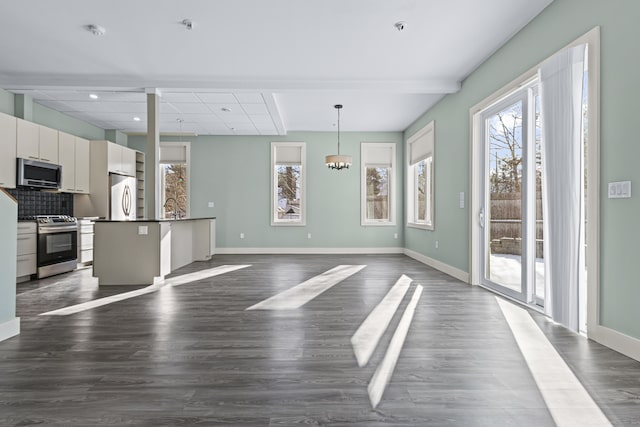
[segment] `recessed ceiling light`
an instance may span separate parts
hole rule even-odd
[[[139,122],[137,121],[141,121],[141,118],[136,116],[137,117],[133,117],[133,120]]]
[[[103,27],[99,25],[91,24],[86,27],[88,31],[91,31],[93,35],[97,36],[101,36],[105,34],[107,30]]]
[[[99,98],[100,97],[96,94],[92,93],[88,95],[91,99],[95,99],[94,100]]]
[[[222,107],[220,110],[223,112],[224,112],[228,113],[232,111],[230,108],[226,107]]]

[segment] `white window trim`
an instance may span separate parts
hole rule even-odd
[[[435,135],[435,121],[432,120],[410,137],[406,142],[406,187],[406,223],[407,227],[432,231],[435,229]],[[420,222],[416,221],[416,211],[415,192],[416,190],[415,165],[411,165],[411,144],[428,133],[432,133],[434,140],[430,158],[432,158],[430,178],[430,202],[431,222]]]
[[[397,174],[396,159],[396,143],[390,142],[361,142],[361,226],[396,226],[396,178]],[[366,180],[366,170],[367,166],[375,168],[376,164],[367,164],[364,160],[365,158],[364,153],[367,148],[375,148],[391,148],[391,170],[389,176],[389,183],[388,187],[389,193],[389,220],[384,220],[366,219],[366,199],[367,195]]]
[[[179,146],[185,147],[186,160],[187,199],[187,203],[185,215],[186,218],[190,218],[190,214],[191,196],[190,191],[191,187],[190,170],[190,161],[191,163],[190,150],[191,142],[187,141],[171,142],[161,141],[158,147]],[[162,201],[164,189],[163,191],[164,182],[161,168],[158,166],[157,172],[158,176],[158,180],[161,184],[160,189],[160,197],[158,199],[160,206],[158,211],[164,216],[164,209]],[[167,163],[159,160],[158,165]],[[160,158],[160,154],[158,151],[158,159]]]
[[[306,143],[302,142],[271,142],[270,175],[270,222],[271,226],[297,227],[306,225]],[[276,158],[276,151],[278,147],[287,147],[301,147],[301,167],[302,171],[301,176],[301,208],[302,212],[300,220],[294,221],[278,220],[276,210],[276,193],[277,185]]]

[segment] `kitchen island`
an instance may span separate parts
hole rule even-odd
[[[207,261],[215,252],[215,217],[170,220],[166,219],[157,220],[143,219],[129,221],[97,220],[94,227],[94,247],[93,276],[99,278],[99,285],[149,285],[161,282],[167,274],[194,261]]]

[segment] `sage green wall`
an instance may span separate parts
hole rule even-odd
[[[34,102],[33,105],[33,121],[38,124],[62,131],[70,134],[91,140],[105,140],[105,131],[102,129],[85,122],[43,106]]]
[[[128,139],[127,135],[117,130],[110,129],[112,130],[105,130],[104,133],[104,139],[119,144],[119,145],[128,146]]]
[[[0,112],[11,115],[14,115],[14,95],[11,93],[0,88]]]
[[[445,98],[408,128],[405,132],[405,139],[433,118],[436,122],[436,232],[406,229],[405,246],[468,272],[469,219],[468,209],[457,209],[458,192],[464,190],[469,201],[469,108],[474,105],[553,53],[596,26],[601,26],[601,191],[600,208],[601,324],[640,339],[640,317],[637,306],[640,299],[640,287],[638,283],[637,256],[640,239],[640,195],[629,199],[607,199],[607,182],[631,179],[633,188],[640,186],[640,145],[636,122],[637,103],[640,98],[640,86],[637,82],[640,65],[640,27],[637,22],[640,12],[640,3],[636,0],[555,0],[551,5],[464,81],[460,92]],[[434,242],[438,238],[441,248],[435,251]]]
[[[341,152],[352,155],[354,163],[350,170],[329,171],[324,164],[324,156],[337,150],[336,133],[310,132],[293,132],[284,137],[238,136],[202,136],[191,138],[191,216],[217,216],[216,242],[219,247],[279,248],[402,247],[402,165],[403,153],[401,133],[341,133]],[[399,197],[396,226],[361,227],[360,219],[360,142],[377,142],[397,142],[397,179],[394,188]],[[306,191],[307,225],[303,227],[271,227],[270,222],[270,145],[272,141],[280,142],[293,141],[306,142]],[[128,138],[130,147],[143,151],[146,144],[145,137],[132,137]],[[214,208],[207,208],[208,201],[216,203]],[[245,239],[238,238],[241,232],[245,234]],[[307,239],[307,233],[311,233],[312,239]]]
[[[16,286],[16,264],[17,248],[15,243],[17,239],[17,204],[4,193],[0,190],[0,236],[2,236],[2,244],[0,244],[0,325],[15,318]]]

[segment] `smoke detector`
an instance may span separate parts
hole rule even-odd
[[[87,26],[87,30],[92,32],[93,35],[97,36],[101,36],[105,34],[106,33],[106,29],[103,27],[99,25],[96,25],[92,24]]]
[[[407,23],[404,21],[399,21],[395,23],[394,26],[399,32],[401,32],[405,30],[407,26]]]
[[[188,31],[193,29],[195,25],[193,21],[190,19],[184,19],[182,22],[182,23]]]

